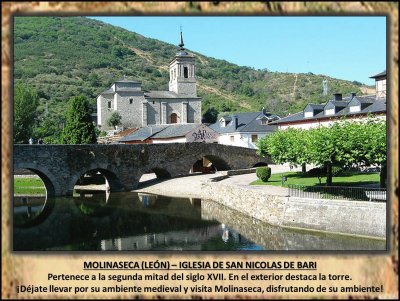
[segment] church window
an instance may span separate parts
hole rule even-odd
[[[230,136],[230,142],[233,143],[234,141],[234,136]]]
[[[252,143],[253,143],[257,142],[258,138],[258,135],[253,134],[252,136],[251,134],[251,139]]]
[[[188,78],[188,67],[184,67],[184,78]]]
[[[133,98],[130,98],[129,101],[130,104],[134,103],[133,102]]]
[[[170,117],[171,121],[171,123],[177,123],[177,114],[176,113],[172,113]]]
[[[111,101],[108,101],[108,108],[111,109]]]

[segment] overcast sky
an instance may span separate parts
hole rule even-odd
[[[386,69],[386,17],[371,17],[367,16],[347,17],[282,17],[260,16],[240,17],[166,16],[144,17],[91,17],[98,20],[136,32],[144,36],[177,45],[179,41],[180,26],[182,26],[185,46],[188,49],[212,57],[229,61],[238,65],[283,72],[324,74],[338,79],[353,80],[368,84],[375,84],[369,77]]]

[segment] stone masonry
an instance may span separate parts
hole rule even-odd
[[[308,199],[278,196],[269,194],[265,192],[216,182],[210,181],[203,183],[202,190],[203,198],[210,199],[257,219],[275,226],[348,234],[384,238],[386,237],[386,203],[352,201]]]
[[[200,143],[175,143],[173,144],[147,144],[125,145],[120,144],[110,145],[14,145],[14,170],[23,168],[32,170],[40,176],[44,182],[49,196],[55,196],[72,195],[75,184],[81,176],[89,171],[96,170],[101,172],[108,180],[111,191],[128,191],[136,188],[141,176],[145,173],[153,171],[159,177],[173,177],[181,175],[187,175],[195,162],[205,157],[219,170],[240,169],[252,167],[259,162],[271,163],[269,158],[263,158],[257,155],[255,150],[216,144]]]

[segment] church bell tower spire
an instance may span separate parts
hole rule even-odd
[[[182,25],[180,28],[180,44],[177,45],[180,47],[180,50],[184,50],[183,46],[184,46],[182,31]]]
[[[170,73],[169,90],[178,94],[182,96],[193,97],[197,97],[196,87],[195,68],[195,60],[194,56],[188,54],[188,52],[183,48],[184,44],[183,39],[182,28],[180,28],[180,43],[178,44],[179,48],[178,52],[175,56],[174,60],[170,64]]]

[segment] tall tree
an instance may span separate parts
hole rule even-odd
[[[68,110],[66,120],[66,124],[61,137],[60,142],[66,144],[90,144],[96,142],[96,135],[95,128],[90,115],[91,110],[88,102],[84,96],[78,96],[70,99],[70,106]]]
[[[37,109],[39,102],[39,98],[37,92],[33,89],[27,86],[21,84],[17,84],[14,88],[14,120],[13,124],[14,128],[14,143],[27,143],[32,134],[33,128],[34,123],[37,116]]]

